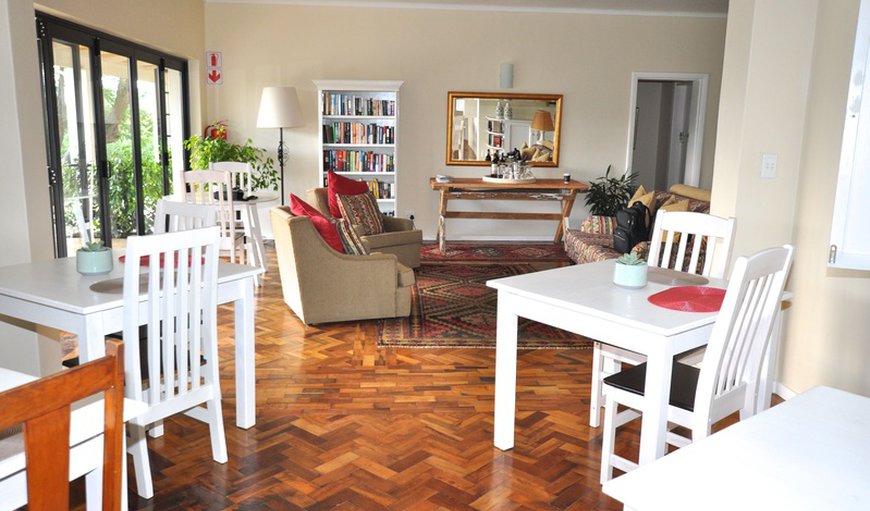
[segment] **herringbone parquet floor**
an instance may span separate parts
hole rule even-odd
[[[207,426],[185,417],[169,419],[163,437],[149,440],[156,496],[147,501],[131,494],[130,509],[153,510],[237,509],[242,510],[619,510],[622,505],[601,493],[598,478],[600,431],[588,428],[588,401],[592,350],[526,350],[519,353],[516,447],[507,453],[492,447],[495,350],[377,348],[374,320],[305,327],[284,304],[271,246],[272,266],[257,297],[256,340],[257,425],[248,431],[236,428],[231,307],[221,311],[221,368],[229,462],[223,466],[211,460]],[[622,447],[636,450],[637,432],[629,430],[621,439]]]

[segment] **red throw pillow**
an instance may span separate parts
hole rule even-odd
[[[337,195],[358,195],[369,191],[368,184],[363,181],[357,181],[341,176],[330,170],[328,173],[328,182],[327,186],[328,192],[328,205],[330,213],[333,218],[341,218],[341,212],[338,205]]]
[[[345,253],[342,243],[337,230],[333,223],[313,207],[292,193],[290,195],[290,205],[291,213],[296,216],[304,216],[309,218],[316,229],[321,236],[328,245],[339,253]]]

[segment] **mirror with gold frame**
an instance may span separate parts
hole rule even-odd
[[[559,149],[562,95],[552,94],[469,92],[448,92],[448,115],[446,165],[490,165],[487,156],[497,152],[506,154],[518,148],[522,155],[532,166],[557,167],[559,160]]]

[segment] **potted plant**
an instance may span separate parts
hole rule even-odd
[[[113,260],[111,248],[103,246],[103,241],[89,242],[83,247],[78,249],[76,253],[76,270],[83,275],[91,275],[104,274],[110,272],[113,268]]]
[[[625,207],[635,188],[634,184],[637,174],[626,172],[619,177],[609,177],[613,165],[609,165],[604,176],[595,179],[591,183],[586,194],[585,204],[590,207],[590,211],[592,215],[613,217],[620,208]]]
[[[617,285],[630,288],[641,288],[647,285],[647,271],[648,267],[645,260],[634,253],[626,253],[615,260],[613,282]]]
[[[237,144],[227,141],[226,125],[221,122],[210,125],[205,136],[194,135],[184,142],[185,146],[190,152],[189,164],[191,169],[198,170],[208,169],[211,162],[229,161],[250,163],[252,168],[252,189],[257,190],[268,190],[277,191],[279,182],[273,159],[266,156],[266,150],[252,145],[251,139],[247,139],[244,144]]]

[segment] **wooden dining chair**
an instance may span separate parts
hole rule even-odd
[[[668,411],[668,422],[691,430],[691,439],[668,432],[667,443],[680,447],[710,435],[713,424],[739,410],[741,420],[755,414],[762,365],[782,297],[785,283],[793,258],[794,247],[787,245],[780,248],[767,249],[750,256],[737,259],[700,368],[677,361],[673,363]],[[636,463],[615,454],[614,449],[617,428],[641,416],[644,403],[646,362],[604,378],[604,391],[606,398],[600,477],[602,484],[612,478],[614,468],[627,471],[637,468]],[[618,406],[628,407],[617,414]]]
[[[153,234],[163,234],[167,232],[175,232],[213,226],[216,224],[217,216],[216,210],[211,208],[204,208],[199,205],[183,202],[177,202],[164,199],[159,199],[156,204]]]
[[[148,403],[149,410],[129,422],[130,451],[133,455],[138,494],[146,499],[154,495],[146,442],[146,429],[168,417],[182,412],[208,424],[213,460],[225,464],[227,457],[218,367],[217,328],[217,270],[220,228],[214,227],[146,236],[131,236],[127,240],[123,295],[125,312],[122,336],[129,347],[125,367],[127,396]],[[139,345],[146,341],[147,373],[143,375]],[[147,341],[140,338],[140,324],[146,325]],[[148,268],[144,280],[140,273],[141,266]],[[148,298],[143,304],[140,297],[143,292]]]
[[[253,191],[253,181],[252,176],[253,172],[251,164],[246,162],[241,162],[223,161],[221,162],[211,162],[209,165],[209,170],[230,172],[231,176],[231,182],[232,188],[241,189],[245,197],[252,195]]]
[[[213,206],[217,209],[216,223],[220,228],[220,245],[221,253],[228,255],[231,262],[245,263],[245,245],[244,232],[237,228],[235,209],[232,193],[232,175],[226,171],[200,170],[191,170],[183,173],[184,181],[187,189],[185,195],[185,202],[196,204]]]
[[[694,212],[669,212],[660,209],[657,214],[647,261],[649,266],[658,267],[715,278],[724,277],[731,252],[735,225],[735,219]],[[591,395],[590,400],[590,427],[600,426],[600,409],[604,402],[602,383],[604,378],[621,370],[622,364],[636,365],[645,362],[645,356],[630,351],[594,342]]]
[[[78,478],[84,470],[98,469],[101,464],[92,458],[96,452],[102,451],[102,510],[115,511],[121,508],[122,488],[122,469],[125,458],[123,453],[124,363],[121,343],[111,340],[107,345],[107,356],[59,373],[11,388],[0,394],[0,431],[23,424],[24,456],[26,460],[26,493],[24,497],[30,511],[53,511],[69,508],[69,482],[71,475]],[[100,449],[84,449],[98,446],[99,435],[73,447],[77,450],[71,455],[71,443],[72,404],[97,393],[103,393],[102,441]],[[0,488],[5,480],[12,479],[14,496],[7,495],[0,504],[16,506],[23,503],[14,488],[21,482],[19,471],[0,476]],[[72,440],[79,435],[74,432]]]

